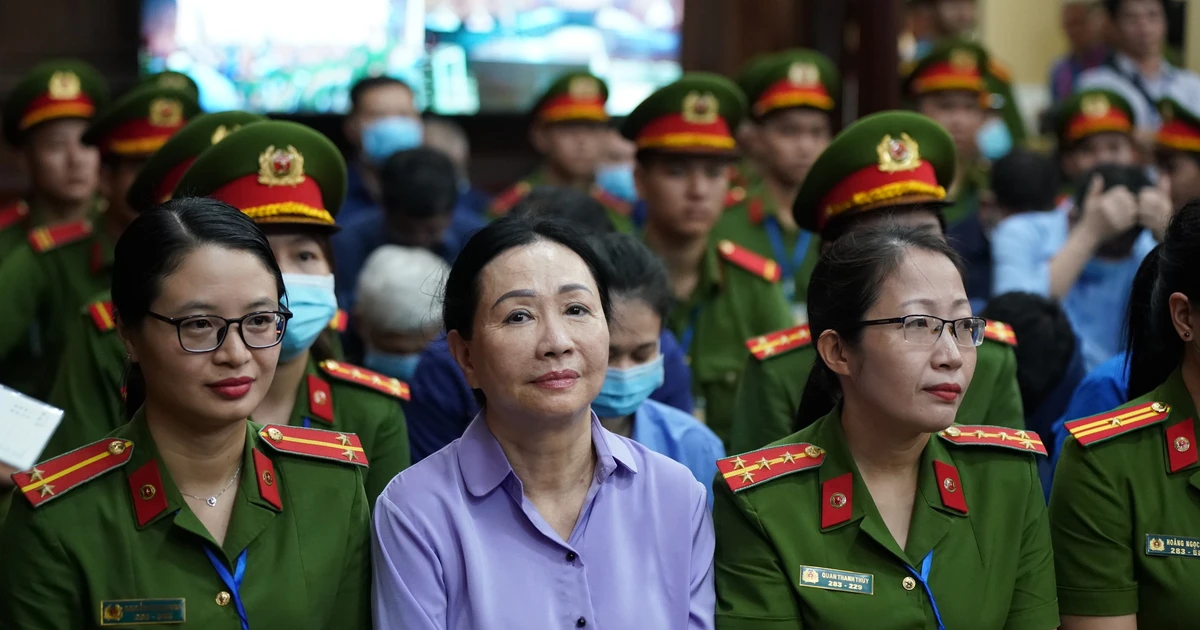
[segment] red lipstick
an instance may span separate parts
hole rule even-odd
[[[248,377],[236,377],[222,380],[206,385],[211,389],[219,396],[228,400],[236,400],[241,398],[248,394],[255,379]]]
[[[957,399],[962,392],[962,387],[956,384],[950,383],[945,383],[925,388],[926,391],[938,398],[949,402]]]

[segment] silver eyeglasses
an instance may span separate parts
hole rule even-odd
[[[263,349],[273,347],[282,341],[288,320],[294,315],[289,311],[262,311],[250,313],[239,318],[229,319],[213,315],[201,315],[178,318],[171,318],[152,312],[147,312],[151,317],[175,326],[181,347],[186,351],[192,353],[204,353],[216,351],[225,340],[230,326],[236,324],[240,336],[247,347],[253,349]]]
[[[949,327],[951,336],[958,345],[966,347],[981,345],[984,338],[986,320],[982,318],[972,317],[949,320],[930,315],[914,314],[901,317],[863,321],[858,326],[868,326],[900,324],[906,342],[924,345],[933,345],[941,335],[944,328]]]

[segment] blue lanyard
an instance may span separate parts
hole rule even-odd
[[[305,428],[311,428],[311,420],[308,416],[304,416],[302,420],[302,426]]]
[[[925,557],[921,564],[921,569],[919,573],[915,569],[910,566],[906,567],[916,578],[923,588],[929,598],[938,626],[938,630],[945,630],[935,598],[928,583],[928,578],[932,562],[933,554],[932,549]]]
[[[242,630],[249,630],[249,625],[240,592],[240,587],[244,577],[247,554],[247,550],[243,550],[237,559],[234,574],[230,574],[222,561],[206,546],[204,550],[210,562],[229,591],[241,623]]]
[[[795,277],[801,268],[807,253],[812,233],[802,229],[797,238],[791,258],[787,256],[787,249],[783,237],[782,230],[776,218],[772,216],[766,218],[764,223],[776,262],[780,265],[784,292],[790,302],[794,301],[795,285]]]
[[[694,338],[696,325],[702,308],[702,304],[696,304],[690,311],[687,325],[680,338],[680,343],[685,355],[690,355],[690,347]]]

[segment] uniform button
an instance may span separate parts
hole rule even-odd
[[[573,562],[577,559],[578,555],[574,552],[568,552],[566,555],[566,560],[569,562]]]
[[[902,582],[903,588],[907,591],[911,591],[915,589],[916,585],[916,581],[911,577],[905,577]]]
[[[217,595],[215,599],[217,605],[223,607],[228,605],[231,599],[231,597],[229,593],[225,591],[220,591]]]
[[[585,627],[587,623],[586,619],[584,617],[580,617],[576,622],[576,627],[581,628]]]

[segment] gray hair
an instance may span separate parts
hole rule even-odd
[[[366,329],[379,333],[404,333],[417,332],[440,324],[442,315],[441,292],[450,268],[440,257],[425,249],[386,245],[375,250],[367,260],[358,280],[356,312]]]

